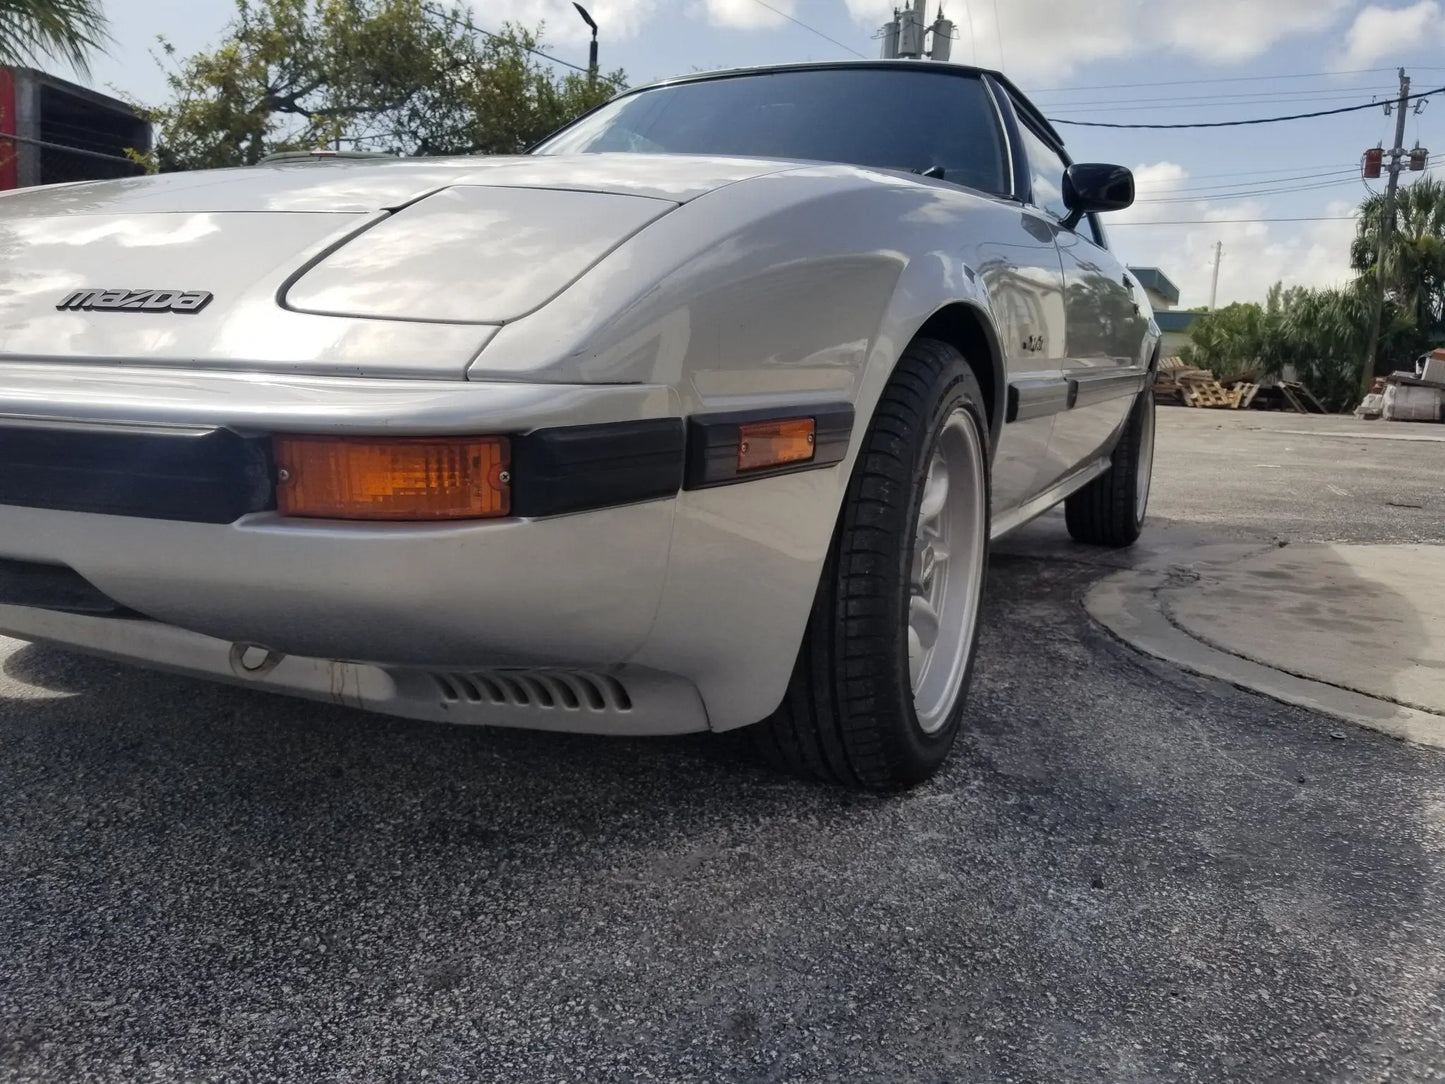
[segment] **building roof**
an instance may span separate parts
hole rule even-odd
[[[1177,304],[1180,298],[1180,292],[1177,286],[1158,268],[1146,267],[1130,267],[1129,269],[1144,289],[1153,291],[1166,299],[1171,305]]]
[[[1161,332],[1187,332],[1198,319],[1206,315],[1206,313],[1187,311],[1164,311],[1154,313],[1154,319]]]
[[[0,70],[6,70],[19,77],[31,80],[38,85],[60,91],[111,111],[127,114],[138,119],[143,119],[132,104],[121,99],[107,95],[76,83],[36,69],[20,66],[0,65]]]

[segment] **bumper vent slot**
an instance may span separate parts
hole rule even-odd
[[[626,713],[632,710],[632,700],[623,684],[611,675],[582,671],[550,670],[489,670],[458,672],[430,672],[430,676],[443,702],[543,710]]]

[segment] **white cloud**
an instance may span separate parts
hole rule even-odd
[[[1157,266],[1181,288],[1181,308],[1208,304],[1216,242],[1223,242],[1218,299],[1220,306],[1235,301],[1261,301],[1274,282],[1313,287],[1341,285],[1353,276],[1348,264],[1349,246],[1355,230],[1353,222],[1275,223],[1233,220],[1268,217],[1268,209],[1257,200],[1189,200],[1187,170],[1174,162],[1161,162],[1139,166],[1135,172],[1140,201],[1127,211],[1105,217],[1106,227],[1117,225],[1110,233],[1111,247],[1131,266]],[[1336,201],[1320,213],[1330,218],[1350,215],[1353,205]],[[1203,224],[1147,226],[1150,222],[1165,223],[1203,219]],[[1185,202],[1151,202],[1175,198]]]
[[[1023,81],[1047,77],[1051,84],[1085,63],[1164,51],[1213,63],[1233,63],[1257,57],[1287,38],[1327,30],[1353,5],[1354,0],[1106,0],[1064,4],[1054,0],[964,0],[963,5],[954,0],[946,9],[961,31],[952,53],[955,60],[999,67]],[[893,5],[889,0],[844,0],[851,17],[865,28],[880,25],[889,18]]]
[[[1353,0],[1218,0],[1194,1],[1151,5],[1157,16],[1155,32],[1159,41],[1180,53],[1219,63],[1239,62],[1261,55],[1278,42],[1296,35],[1317,32],[1327,28],[1352,5]]]
[[[1064,3],[1048,0],[947,0],[944,8],[959,30],[952,58],[1001,68],[1024,81],[1047,78],[1052,85],[1082,64],[1162,53],[1222,64],[1253,59],[1289,37],[1323,31],[1336,23],[1358,0],[1091,0],[1087,3]],[[489,27],[508,19],[530,26],[544,20],[549,43],[570,48],[585,42],[590,33],[567,0],[472,0],[474,9]],[[583,0],[611,42],[646,36],[655,20],[680,11],[653,0]],[[774,30],[786,23],[783,17],[755,0],[695,0],[681,10],[690,22],[743,30]],[[873,31],[889,18],[897,0],[844,0],[845,11],[860,28]],[[767,0],[776,9],[794,16],[797,0]],[[1442,0],[1424,0],[1417,8],[1437,8]],[[1395,13],[1371,7],[1360,18],[1378,10],[1387,18]],[[937,10],[938,0],[927,0],[930,16]]]
[[[747,30],[772,28],[784,25],[787,21],[779,12],[794,15],[794,0],[767,0],[773,10],[753,0],[706,0],[703,9],[708,22],[712,25],[726,28]]]
[[[1381,60],[1392,59],[1403,51],[1414,50],[1423,45],[1445,43],[1445,22],[1439,0],[1422,0],[1408,7],[1390,8],[1372,4],[1360,11],[1349,28],[1338,62],[1340,69],[1354,69],[1372,65]]]

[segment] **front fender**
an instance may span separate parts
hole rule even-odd
[[[767,716],[782,699],[816,591],[855,457],[878,400],[905,346],[931,318],[950,305],[965,305],[991,328],[990,302],[979,284],[983,246],[969,239],[1002,235],[1018,212],[958,188],[848,167],[810,166],[722,187],[648,226],[538,313],[502,328],[469,368],[470,378],[666,384],[675,387],[685,415],[840,402],[852,404],[856,421],[846,458],[834,467],[679,494],[664,588],[650,636],[629,662],[689,676],[698,686],[715,730],[745,725]]]

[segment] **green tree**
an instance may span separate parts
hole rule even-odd
[[[20,65],[46,55],[67,61],[80,72],[87,71],[89,53],[102,48],[107,39],[106,24],[99,0],[0,0],[0,65]]]
[[[1433,177],[1426,177],[1398,191],[1393,234],[1381,268],[1378,258],[1384,199],[1380,194],[1368,197],[1361,206],[1356,236],[1351,247],[1351,264],[1372,284],[1382,278],[1386,296],[1400,314],[1408,318],[1415,334],[1396,342],[1391,352],[1382,348],[1381,357],[1400,364],[1421,352],[1445,326],[1445,182]]]
[[[1280,377],[1289,369],[1329,408],[1339,410],[1351,409],[1357,400],[1360,359],[1366,350],[1371,302],[1368,278],[1363,276],[1344,288],[1315,290],[1274,284],[1263,303],[1237,303],[1200,318],[1191,329],[1191,342],[1181,354],[1185,363],[1210,370],[1223,380],[1252,373]],[[1413,316],[1391,300],[1386,305],[1382,322],[1382,352],[1388,356],[1408,350],[1416,333]]]
[[[1190,335],[1191,341],[1181,352],[1181,359],[1188,365],[1212,371],[1223,380],[1261,368],[1263,359],[1270,351],[1266,307],[1254,302],[1242,302],[1228,305],[1203,316],[1193,324]]]
[[[582,73],[558,74],[538,57],[539,33],[507,25],[500,34],[482,34],[459,6],[447,12],[423,0],[236,0],[236,15],[216,49],[180,59],[170,43],[160,40],[172,99],[147,113],[158,128],[156,152],[144,160],[152,169],[172,170],[253,164],[272,152],[328,146],[410,155],[520,152],[565,122],[606,99],[624,85],[621,71],[596,80]]]

